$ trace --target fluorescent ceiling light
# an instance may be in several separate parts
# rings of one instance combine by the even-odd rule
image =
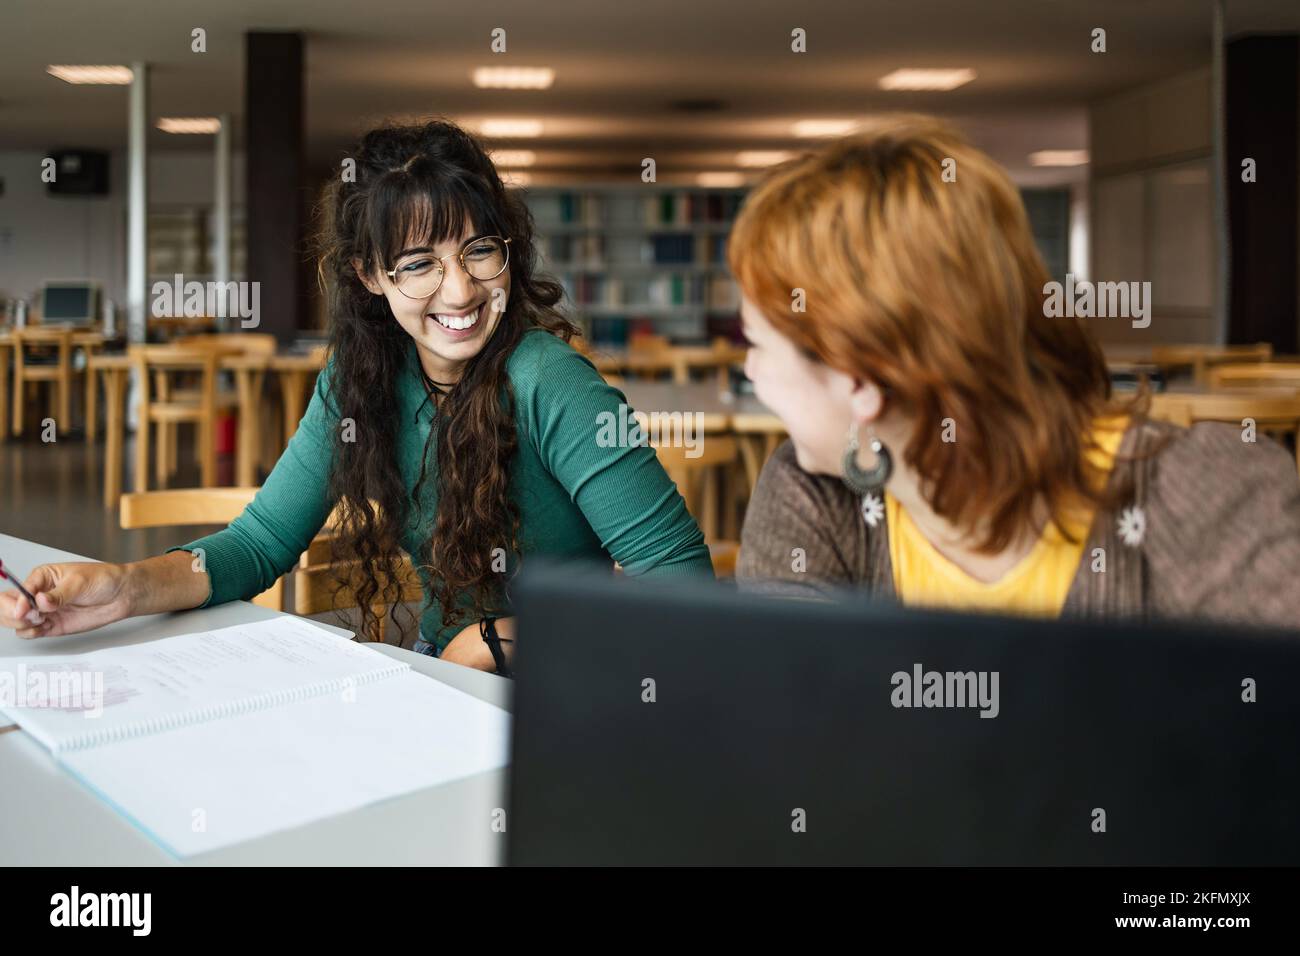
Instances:
[[[717,172],[701,172],[696,177],[696,184],[703,187],[727,188],[744,186],[745,178],[743,174],[736,172],[719,171]]]
[[[157,128],[165,132],[177,134],[214,134],[220,131],[221,125],[220,119],[215,117],[172,117],[158,119]]]
[[[801,120],[793,124],[793,134],[802,138],[810,138],[846,135],[856,130],[858,126],[857,120]]]
[[[554,81],[555,69],[543,67],[480,67],[473,70],[472,79],[475,86],[481,88],[512,89],[549,89]]]
[[[1067,167],[1085,165],[1089,164],[1089,152],[1085,150],[1043,150],[1029,154],[1030,165],[1042,167]]]
[[[118,65],[49,65],[47,69],[47,73],[72,84],[103,85],[129,85],[133,79],[133,72],[129,67]]]
[[[531,150],[517,150],[505,149],[490,151],[490,157],[495,165],[500,169],[514,167],[525,167],[534,165],[536,161],[536,153]]]
[[[489,137],[518,138],[537,137],[541,135],[542,129],[542,124],[540,120],[525,119],[490,119],[482,121],[480,128],[482,134]]]
[[[738,152],[736,159],[737,164],[743,167],[754,168],[766,167],[778,164],[791,158],[795,155],[792,151],[770,150],[751,150]]]
[[[976,76],[975,70],[969,68],[951,69],[932,69],[905,68],[896,70],[880,79],[879,83],[880,89],[899,91],[949,91],[973,81]]]

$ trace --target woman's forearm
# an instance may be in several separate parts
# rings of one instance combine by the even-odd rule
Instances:
[[[194,608],[203,603],[210,593],[209,576],[201,561],[189,551],[175,551],[124,565],[127,576],[128,605],[130,616],[146,615]]]

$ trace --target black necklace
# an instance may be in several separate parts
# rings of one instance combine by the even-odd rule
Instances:
[[[444,383],[433,380],[421,367],[421,373],[427,388],[432,391],[444,396],[448,394],[449,390],[453,387],[455,383]]]

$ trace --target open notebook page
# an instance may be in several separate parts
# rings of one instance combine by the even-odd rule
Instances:
[[[53,752],[92,746],[139,732],[148,732],[268,706],[406,671],[409,666],[294,617],[283,617],[77,655],[0,659],[0,708]]]
[[[204,852],[506,765],[509,759],[509,713],[424,675],[410,672],[336,693],[302,699],[282,706],[63,754],[64,765],[176,857]],[[437,812],[437,792],[430,793],[430,812]]]

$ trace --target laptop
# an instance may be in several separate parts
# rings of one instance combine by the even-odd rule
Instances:
[[[511,590],[519,620],[508,836],[508,862],[525,865],[1300,865],[1300,634],[1187,625],[1051,621],[917,611],[852,595],[826,602],[758,597],[705,581],[647,582],[535,561]]]

